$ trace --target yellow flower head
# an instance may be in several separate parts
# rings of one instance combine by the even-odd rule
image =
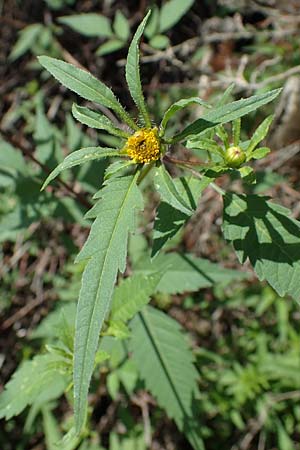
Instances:
[[[132,159],[137,163],[148,163],[156,160],[159,158],[161,151],[160,141],[159,140],[157,128],[148,129],[144,128],[139,130],[132,135],[128,138],[124,148],[124,152]]]

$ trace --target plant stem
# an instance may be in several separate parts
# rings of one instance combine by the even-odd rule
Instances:
[[[152,162],[143,167],[138,178],[137,182],[138,186],[148,174],[151,170],[155,163],[156,162]]]

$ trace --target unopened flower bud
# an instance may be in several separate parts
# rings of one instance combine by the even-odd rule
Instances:
[[[232,146],[227,149],[225,153],[225,160],[228,167],[233,168],[238,168],[244,163],[246,159],[246,155],[244,152],[240,147],[236,146]]]

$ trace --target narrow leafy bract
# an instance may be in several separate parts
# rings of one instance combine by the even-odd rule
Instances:
[[[216,108],[206,113],[200,118],[188,126],[180,133],[175,136],[171,141],[175,143],[185,139],[187,136],[199,134],[208,129],[214,127],[218,124],[229,122],[239,118],[251,112],[275,99],[281,91],[281,89],[276,89],[267,93],[253,96],[246,99],[242,99]]]
[[[202,440],[199,431],[199,420],[195,411],[195,403],[198,389],[197,384],[198,375],[193,363],[193,355],[184,336],[181,332],[179,324],[173,319],[154,308],[147,306],[132,320],[132,337],[130,343],[133,358],[137,365],[141,377],[144,381],[147,388],[156,398],[159,405],[164,408],[169,416],[174,419],[178,427],[183,431],[195,450],[203,448]]]
[[[87,147],[74,152],[70,154],[65,158],[63,162],[58,165],[49,175],[45,181],[41,189],[42,190],[55,178],[63,171],[72,167],[88,162],[92,160],[96,160],[113,156],[120,156],[119,151],[115,149],[111,148],[93,147]]]
[[[115,282],[118,271],[124,272],[126,263],[128,233],[134,230],[136,211],[142,209],[143,204],[141,194],[136,184],[138,173],[134,176],[129,176],[121,178],[112,178],[107,181],[104,187],[95,197],[100,199],[88,214],[89,218],[96,217],[91,229],[88,239],[78,256],[76,261],[88,260],[83,275],[78,304],[75,335],[74,368],[74,398],[75,424],[77,432],[81,430],[85,421],[88,389],[94,366],[94,359],[98,344],[100,330],[109,308]]]
[[[182,99],[172,104],[165,113],[161,122],[160,129],[160,134],[163,135],[167,124],[171,117],[178,111],[192,104],[197,104],[206,108],[210,108],[211,106],[206,102],[200,98],[198,97],[189,97],[191,98]]]
[[[224,197],[224,216],[223,229],[224,237],[233,244],[239,259],[243,263],[248,258],[260,280],[266,279],[281,296],[289,294],[299,302],[300,298],[300,245],[299,241],[300,231],[300,222],[288,217],[290,213],[287,209],[268,201],[265,197],[254,195],[241,195],[226,193]]]
[[[154,179],[155,186],[161,196],[161,200],[169,204],[173,207],[185,214],[190,216],[193,212],[193,210],[188,204],[178,191],[175,184],[173,180],[167,171],[164,166],[161,165],[156,171]]]
[[[141,114],[145,124],[149,128],[151,128],[151,121],[145,104],[140,77],[139,58],[139,41],[141,37],[145,27],[148,19],[151,12],[149,11],[139,26],[133,38],[129,48],[126,65],[126,79],[130,93]]]
[[[133,129],[138,129],[134,122],[121,105],[110,88],[109,88],[103,83],[92,75],[92,74],[73,65],[57,59],[45,56],[38,57],[40,64],[50,72],[59,82],[85,99],[98,103],[111,109]]]
[[[111,134],[119,137],[127,139],[130,135],[130,134],[118,128],[113,124],[109,118],[102,114],[98,112],[91,110],[86,107],[81,107],[73,103],[72,110],[72,114],[77,120],[91,128],[101,129],[107,131]]]
[[[258,127],[251,138],[249,145],[247,149],[247,154],[250,155],[251,153],[255,148],[266,136],[268,132],[270,126],[272,122],[274,116],[272,115],[268,117],[258,126]]]

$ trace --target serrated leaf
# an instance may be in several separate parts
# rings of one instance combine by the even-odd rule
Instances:
[[[90,37],[108,37],[112,36],[112,32],[110,22],[108,18],[100,14],[94,13],[85,13],[83,14],[78,14],[66,16],[62,16],[58,18],[58,22],[68,26],[77,32],[85,36]]]
[[[132,336],[130,344],[133,359],[136,363],[141,377],[144,381],[147,389],[155,396],[159,405],[166,410],[168,416],[174,419],[180,430],[184,432],[194,449],[203,449],[202,440],[199,433],[199,424],[194,412],[194,402],[198,391],[197,382],[198,375],[193,363],[194,358],[185,338],[181,332],[179,324],[165,314],[147,305],[132,321]]]
[[[174,208],[167,203],[161,202],[157,210],[154,226],[153,241],[152,252],[151,256],[154,257],[169,240],[176,235],[186,222],[190,216]],[[191,176],[192,177],[183,177],[173,180],[178,192],[193,210],[195,210],[202,191],[207,187],[211,180],[205,177],[201,180],[195,178]]]
[[[278,96],[282,89],[276,89],[266,93],[252,96],[246,99],[242,99],[213,109],[204,114],[203,116],[188,126],[180,133],[174,136],[171,142],[178,142],[191,135],[196,135],[216,126],[216,125],[232,121],[241,117],[272,101]]]
[[[268,201],[265,197],[254,195],[241,195],[226,193],[224,199],[223,231],[225,239],[232,243],[239,259],[242,264],[248,258],[260,280],[267,280],[280,296],[289,294],[299,302],[300,298],[300,245],[299,241],[300,231],[300,223],[289,217],[290,213],[287,209]]]
[[[136,175],[119,178],[114,177],[105,182],[105,186],[94,198],[101,198],[92,209],[88,217],[96,217],[91,229],[88,239],[78,256],[76,261],[88,260],[83,276],[77,311],[75,338],[74,371],[74,407],[76,431],[80,433],[85,421],[88,389],[94,366],[94,359],[98,344],[99,334],[110,305],[114,285],[118,271],[124,272],[126,263],[128,233],[134,230],[136,211],[142,209],[143,204],[141,194],[136,184],[138,173]]]
[[[119,339],[126,339],[130,336],[130,332],[127,326],[124,322],[119,320],[115,321],[111,320],[107,328],[102,334],[104,336],[113,336]]]
[[[38,59],[41,65],[46,69],[63,85],[85,99],[98,103],[111,109],[133,129],[138,129],[134,122],[121,105],[110,88],[96,78],[90,73],[84,70],[78,68],[73,65],[57,59],[46,56],[40,56]]]
[[[193,211],[185,200],[180,194],[177,189],[173,179],[171,177],[162,164],[155,172],[154,181],[155,187],[158,191],[161,197],[162,201],[166,202],[176,209],[189,216],[193,213]]]
[[[194,2],[194,0],[184,0],[186,1],[178,0],[170,0],[165,2],[162,7],[160,11],[159,24],[159,28],[160,32],[164,32],[169,29],[179,21],[184,14],[190,9]]]
[[[150,10],[140,24],[133,38],[129,48],[128,53],[126,64],[126,68],[125,73],[126,79],[130,93],[140,113],[147,128],[151,128],[151,122],[146,106],[143,94],[140,76],[139,59],[139,42],[142,35],[150,14]]]
[[[216,283],[222,283],[226,284],[235,280],[241,280],[248,277],[248,273],[224,268],[219,265],[204,259],[195,257],[189,254],[172,253],[161,253],[151,261],[149,257],[143,258],[136,263],[134,269],[134,273],[141,273],[147,275],[165,270],[165,272],[157,286],[157,292],[172,294],[197,291],[201,289],[213,286]]]
[[[96,51],[96,55],[101,56],[103,56],[114,52],[119,50],[125,46],[124,42],[118,39],[110,39],[98,47]]]
[[[256,147],[266,136],[268,132],[270,126],[274,117],[272,114],[271,116],[267,117],[258,127],[251,138],[249,145],[246,151],[248,157],[249,156],[250,156],[253,151]]]
[[[113,26],[115,33],[118,37],[121,40],[126,42],[128,40],[130,33],[130,28],[128,20],[120,10],[117,10],[114,21]]]
[[[150,296],[156,291],[156,287],[163,273],[158,273],[147,276],[142,274],[137,274],[122,281],[119,286],[115,289],[113,297],[110,321],[119,321],[126,322],[129,320],[148,303]]]
[[[114,126],[110,119],[104,115],[98,112],[91,110],[86,107],[81,107],[73,103],[72,108],[72,113],[75,118],[82,123],[89,127],[104,130],[108,132],[113,135],[127,139],[130,135],[130,134]]]
[[[65,158],[63,162],[58,165],[49,175],[45,181],[41,189],[42,190],[55,178],[63,171],[72,167],[94,160],[96,160],[113,156],[120,156],[119,151],[115,149],[98,147],[87,147],[71,153]]]
[[[193,104],[197,104],[208,108],[212,107],[206,102],[198,97],[189,97],[191,98],[182,99],[172,104],[167,110],[164,115],[160,125],[160,134],[163,135],[167,124],[171,117],[178,111],[184,108]]]
[[[9,382],[5,385],[5,389],[0,396],[0,418],[4,417],[8,420],[12,417],[19,414],[29,405],[34,403],[36,399],[54,383],[62,386],[61,393],[68,383],[68,378],[59,371],[59,359],[55,356],[48,354],[35,356],[32,360],[24,362],[15,372]]]

